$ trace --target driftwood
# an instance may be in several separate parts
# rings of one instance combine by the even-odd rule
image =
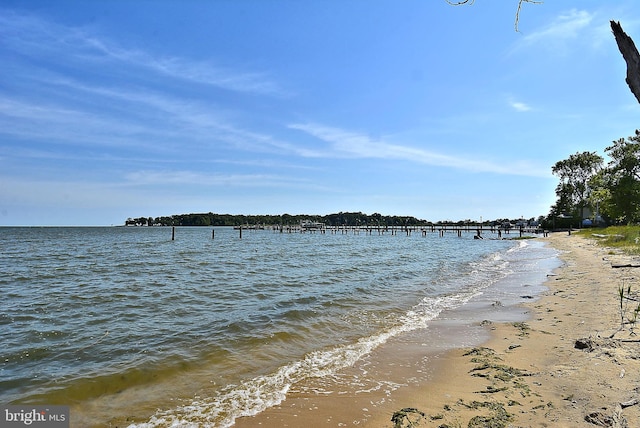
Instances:
[[[621,428],[628,428],[628,423],[622,414],[622,409],[620,405],[617,405],[612,416],[606,415],[601,412],[591,412],[585,416],[585,421],[591,424],[602,427]]]
[[[640,55],[633,41],[623,30],[619,22],[611,21],[611,27],[617,44],[621,53],[627,64],[627,72],[626,81],[631,91],[640,103]]]
[[[640,399],[636,398],[625,402],[620,403],[621,408],[631,407],[632,406],[640,403]]]
[[[640,268],[640,265],[636,264],[616,264],[611,266],[613,268]]]
[[[626,419],[622,414],[622,407],[619,405],[617,405],[613,415],[613,422],[612,427],[615,428],[628,428],[628,423]]]

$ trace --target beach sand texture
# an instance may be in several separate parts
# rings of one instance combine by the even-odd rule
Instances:
[[[254,417],[240,418],[236,422],[237,427],[303,427],[330,426],[411,427],[640,427],[640,336],[631,333],[627,324],[622,332],[619,288],[622,284],[640,295],[640,268],[612,268],[613,264],[638,264],[634,257],[598,246],[587,232],[569,235],[565,233],[553,233],[545,240],[559,251],[564,264],[547,282],[548,289],[541,298],[525,306],[529,319],[524,322],[500,323],[485,321],[483,325],[491,338],[480,346],[450,351],[433,360],[427,382],[394,391],[386,403],[378,403],[365,418],[359,417],[368,404],[357,397],[336,396],[320,398],[321,406],[314,406],[312,398],[292,397],[280,405]],[[629,301],[626,316],[639,302]],[[351,412],[359,418],[350,418]]]

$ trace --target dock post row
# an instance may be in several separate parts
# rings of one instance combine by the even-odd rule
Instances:
[[[520,227],[504,229],[496,226],[472,225],[465,225],[461,226],[451,225],[408,226],[326,226],[310,228],[298,225],[276,225],[272,226],[256,225],[233,226],[239,232],[239,239],[242,239],[243,229],[255,231],[260,230],[270,230],[281,233],[317,233],[324,234],[328,231],[332,234],[349,234],[358,235],[362,232],[371,236],[375,230],[379,236],[389,232],[392,236],[397,236],[398,232],[405,232],[407,236],[411,236],[412,232],[420,231],[422,237],[426,237],[430,231],[432,233],[438,232],[440,237],[444,237],[446,232],[456,233],[458,237],[462,237],[464,232],[468,233],[475,232],[474,239],[483,239],[483,233],[488,232],[493,234],[497,234],[498,239],[501,239],[503,234],[510,234],[511,230],[516,230],[521,238],[525,233],[536,234],[543,234],[544,237],[548,236],[549,231],[537,227]],[[171,241],[175,240],[176,232],[176,227],[172,226]],[[211,235],[211,239],[215,239],[215,229],[212,229]]]

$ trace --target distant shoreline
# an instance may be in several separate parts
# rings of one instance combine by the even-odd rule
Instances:
[[[292,215],[288,214],[270,215],[247,215],[219,214],[211,213],[195,213],[156,217],[146,217],[128,218],[123,225],[138,226],[151,226],[155,225],[170,226],[236,226],[245,225],[249,226],[262,225],[296,225],[305,222],[321,223],[330,226],[368,226],[372,227],[395,226],[438,225],[443,224],[452,225],[488,225],[513,224],[513,226],[539,224],[535,218],[526,219],[521,218],[517,219],[474,220],[468,219],[457,221],[441,220],[436,222],[417,218],[412,216],[390,215],[383,215],[378,213],[368,214],[360,212],[342,212],[323,215],[303,214]]]

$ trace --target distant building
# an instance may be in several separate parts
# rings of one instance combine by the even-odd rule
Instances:
[[[303,230],[321,230],[325,228],[325,223],[320,222],[316,222],[308,220],[304,220],[300,221],[300,228]]]

